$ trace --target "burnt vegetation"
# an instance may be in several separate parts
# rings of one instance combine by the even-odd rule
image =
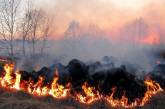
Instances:
[[[21,80],[28,80],[30,77],[35,83],[39,79],[39,75],[45,78],[44,85],[48,84],[52,82],[55,74],[55,70],[57,69],[59,73],[59,78],[58,83],[63,85],[65,86],[70,82],[72,87],[71,89],[71,93],[73,96],[78,93],[83,93],[82,86],[86,81],[90,86],[91,86],[96,88],[103,96],[107,96],[111,94],[112,93],[112,89],[115,89],[115,92],[113,96],[114,99],[121,99],[123,95],[127,97],[129,103],[133,102],[137,98],[141,99],[145,96],[144,95],[147,90],[147,88],[144,83],[144,79],[149,77],[160,84],[162,88],[165,88],[165,77],[164,79],[165,74],[163,69],[165,69],[165,65],[158,65],[149,73],[143,77],[140,78],[140,79],[135,76],[131,71],[131,73],[127,71],[127,68],[123,65],[120,67],[116,67],[112,66],[112,64],[105,68],[104,64],[98,62],[94,63],[85,63],[76,59],[73,59],[65,66],[59,63],[56,64],[49,67],[43,67],[41,70],[37,71],[28,72],[24,71],[21,71],[22,76]]]

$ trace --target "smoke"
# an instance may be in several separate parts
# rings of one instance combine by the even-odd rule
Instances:
[[[42,0],[36,0],[36,6],[40,7],[46,10],[49,14],[49,15],[53,16],[55,20],[54,27],[55,28],[52,34],[52,35],[63,34],[63,33],[67,28],[67,27],[72,20],[76,20],[80,22],[82,25],[95,24],[99,26],[99,27],[107,32],[111,31],[112,30],[117,30],[128,22],[130,22],[135,19],[138,18],[142,18],[148,22],[150,27],[154,27],[159,25],[163,29],[165,26],[164,17],[165,19],[164,13],[165,7],[164,9],[164,4],[165,4],[164,0],[159,0],[159,2],[157,2],[153,0],[148,0],[144,1],[140,0],[124,1],[124,3],[120,0],[116,1],[112,0],[92,0],[88,1],[84,0],[83,1],[79,0],[69,0],[71,1],[65,0],[56,1],[58,0],[51,1],[49,0],[46,1]]]
[[[151,41],[151,44],[141,42],[141,41],[138,40],[147,39],[150,34],[149,28],[147,23],[142,19],[139,20],[135,20],[123,26],[120,30],[120,32],[116,32],[112,34],[106,34],[96,25],[82,26],[79,22],[75,21],[72,21],[66,30],[61,38],[57,40],[53,39],[47,41],[47,47],[45,52],[45,56],[43,56],[37,55],[36,60],[31,60],[31,57],[26,59],[21,60],[17,63],[21,64],[16,66],[19,66],[19,68],[27,70],[35,68],[37,70],[44,66],[49,66],[51,65],[59,62],[65,64],[63,65],[67,65],[71,60],[76,58],[85,62],[93,62],[100,61],[102,64],[104,56],[113,57],[115,62],[114,62],[116,67],[118,67],[122,65],[124,65],[131,71],[132,67],[139,70],[137,73],[144,71],[147,73],[153,69],[157,60],[157,57],[155,57],[155,49],[158,49],[163,47],[161,46],[157,46],[160,45]],[[135,28],[140,24],[142,29],[139,34],[139,29]],[[38,43],[38,47],[40,47],[39,44],[41,43]],[[31,65],[30,67],[28,66]]]
[[[155,61],[155,58],[152,51],[153,51],[155,45],[150,45],[136,41],[137,38],[139,38],[139,33],[134,33],[137,32],[131,29],[130,31],[130,26],[129,27],[125,26],[124,27],[125,30],[120,34],[113,34],[110,36],[106,34],[105,34],[96,26],[89,26],[88,29],[83,30],[85,29],[78,22],[74,21],[72,22],[71,22],[63,37],[64,38],[62,38],[58,40],[53,40],[49,42],[49,47],[50,47],[47,52],[48,53],[55,57],[60,57],[59,61],[65,64],[66,64],[71,60],[75,58],[82,60],[86,62],[92,61],[93,62],[98,61],[102,62],[104,56],[114,57],[115,59],[115,64],[116,66],[125,65],[132,65],[137,68],[149,71],[153,68],[153,61]],[[140,39],[143,38],[147,37],[149,33],[146,25],[144,28],[142,32],[141,31]],[[131,22],[131,28],[137,27],[137,23],[132,22],[134,23],[132,24]],[[135,35],[131,37],[133,38],[132,39],[128,39],[130,38],[128,35],[127,31],[130,33]],[[118,39],[115,39],[115,37],[120,37],[117,35],[121,35],[125,37]],[[126,36],[127,36],[129,37],[127,39]]]
[[[53,63],[60,62],[66,64],[74,58],[77,58],[84,61],[102,61],[103,56],[113,56],[116,60],[116,66],[119,66],[123,64],[132,64],[141,69],[145,69],[150,70],[153,66],[156,59],[153,52],[156,46],[164,43],[165,41],[164,35],[165,35],[164,29],[165,25],[164,19],[165,17],[163,13],[165,9],[163,5],[164,1],[155,2],[154,0],[139,1],[135,7],[136,0],[130,3],[131,4],[121,5],[121,3],[107,0],[99,1],[101,0],[93,0],[89,1],[83,0],[84,1],[76,0],[62,0],[58,1],[56,0],[52,1],[48,0],[46,1],[40,0],[36,1],[36,6],[42,8],[49,13],[47,15],[53,16],[54,22],[51,28],[52,28],[51,38],[47,40],[48,46],[46,52],[47,56],[43,58],[39,63],[42,65],[49,65]],[[157,49],[162,47],[159,46]]]

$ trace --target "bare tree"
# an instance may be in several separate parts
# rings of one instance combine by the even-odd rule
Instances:
[[[30,39],[32,46],[32,55],[33,57],[36,53],[36,44],[38,40],[39,42],[39,40],[41,37],[40,38],[41,34],[41,29],[40,28],[42,24],[43,15],[43,11],[41,10],[33,9],[35,10],[32,10],[31,16],[32,14],[32,19],[31,23],[32,21],[31,30],[31,35]]]
[[[30,3],[28,3],[28,6],[26,10],[25,9],[25,14],[24,15],[20,26],[21,30],[21,34],[22,44],[22,53],[24,57],[26,54],[25,44],[27,39],[28,39],[32,26],[32,19],[33,15],[32,17],[32,11],[30,5]]]
[[[18,12],[18,8],[20,4],[21,0],[1,0],[1,4],[0,19],[1,28],[0,31],[0,36],[2,40],[3,38],[4,43],[8,44],[7,45],[7,48],[9,52],[9,57],[10,55],[13,60],[14,55],[14,40],[16,36],[17,28],[18,27],[17,24]]]
[[[40,54],[43,56],[45,54],[45,50],[47,47],[46,46],[47,40],[49,36],[50,32],[50,27],[52,23],[52,19],[46,16],[44,20],[43,29],[42,28],[43,34],[41,40],[42,45],[41,43],[41,49]]]

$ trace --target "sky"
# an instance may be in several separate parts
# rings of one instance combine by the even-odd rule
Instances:
[[[144,45],[149,45],[160,44],[165,42],[165,9],[165,0],[32,0],[36,7],[41,8],[47,12],[49,17],[52,17],[54,22],[52,22],[51,29],[51,35],[53,39],[61,39],[59,40],[51,40],[50,47],[48,53],[52,54],[52,57],[56,56],[60,56],[62,59],[67,57],[67,61],[76,58],[84,60],[87,59],[100,59],[104,56],[114,56],[123,61],[130,61],[134,63],[142,64],[143,68],[149,65],[151,56],[152,55],[144,53],[145,50],[148,51]],[[78,28],[77,23],[86,31],[96,33],[91,35],[93,37],[84,37],[89,34],[85,34],[81,31],[82,32],[80,36],[84,36],[82,37],[74,38],[61,38],[64,34],[73,20],[75,23],[75,27]],[[106,38],[101,38],[104,37],[104,33],[106,34]],[[143,27],[139,26],[140,23]],[[100,32],[94,32],[98,30]],[[93,27],[91,28],[87,27]]]
[[[165,16],[164,14],[165,10],[165,0],[35,0],[35,2],[36,6],[45,9],[48,13],[49,15],[53,17],[54,21],[53,26],[54,28],[53,33],[54,35],[58,34],[62,34],[67,28],[70,22],[74,20],[78,21],[81,25],[85,25],[94,24],[96,25],[103,30],[107,31],[114,30],[119,28],[125,24],[134,20],[138,18],[142,18],[145,19],[148,24],[153,25],[161,25],[161,27],[164,27],[165,21],[164,22]]]

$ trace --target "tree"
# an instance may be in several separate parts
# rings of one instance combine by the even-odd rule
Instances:
[[[41,28],[40,28],[42,24],[43,17],[44,13],[43,15],[44,12],[41,10],[34,9],[34,11],[33,9],[31,14],[32,16],[31,24],[32,22],[31,28],[31,32],[30,39],[32,46],[32,57],[34,57],[36,53],[36,46],[37,40],[38,42],[41,37]]]
[[[51,23],[52,23],[52,19],[48,18],[50,17],[45,17],[42,31],[43,31],[43,34],[41,40],[42,41],[40,54],[43,56],[45,53],[44,54],[46,47],[46,43],[49,36]]]
[[[0,36],[4,43],[6,43],[8,52],[9,52],[9,57],[10,55],[13,60],[14,56],[14,39],[16,38],[16,34],[18,29],[18,22],[17,22],[19,14],[18,16],[18,9],[21,2],[21,0],[1,0],[1,4],[0,19]]]
[[[21,32],[22,46],[22,52],[23,56],[27,56],[26,55],[25,43],[29,36],[32,26],[32,19],[33,15],[32,17],[32,11],[30,5],[32,4],[28,3],[28,6],[26,10],[25,9],[25,13],[22,19],[21,26],[20,24],[21,31],[19,32]]]

